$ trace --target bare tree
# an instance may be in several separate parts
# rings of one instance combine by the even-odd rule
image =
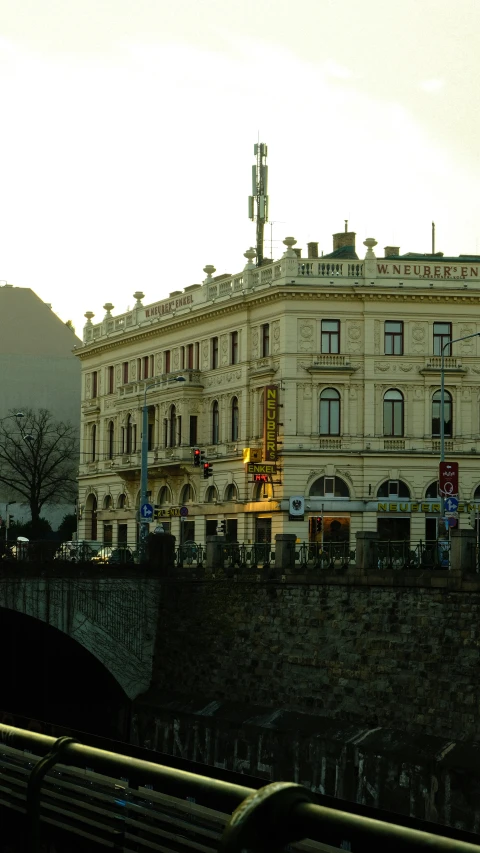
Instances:
[[[55,504],[74,499],[76,492],[76,479],[78,471],[78,432],[72,424],[54,420],[51,413],[44,409],[35,410],[26,409],[21,412],[13,411],[0,421],[0,483],[8,487],[9,494],[13,494],[29,505],[32,519],[32,536],[36,537],[42,508],[47,504]]]

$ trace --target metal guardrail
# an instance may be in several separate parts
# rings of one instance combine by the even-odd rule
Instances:
[[[1,557],[0,563],[43,563],[54,567],[69,563],[88,564],[99,567],[110,565],[126,568],[140,564],[140,557],[137,543],[128,543],[113,545],[85,541],[60,543],[53,541],[20,541],[16,540]],[[371,542],[371,568],[377,570],[420,569],[449,569],[450,542],[446,540],[431,540],[415,542],[376,539]],[[299,573],[311,572],[344,571],[355,565],[356,551],[352,550],[348,541],[315,543],[303,541],[295,543],[294,572]],[[275,543],[226,543],[222,545],[223,568],[229,572],[244,573],[269,570],[275,568]],[[207,563],[207,553],[205,545],[191,541],[177,546],[174,553],[174,565],[176,569],[204,569]],[[476,561],[477,571],[480,567],[480,549],[477,548]]]
[[[430,540],[413,543],[406,541],[377,540],[372,543],[373,551],[373,567],[382,570],[415,569],[448,569],[450,561],[450,544],[448,540]]]
[[[0,806],[18,815],[19,836],[25,831],[25,849],[30,853],[39,853],[45,833],[62,830],[120,851],[183,853],[194,849],[198,853],[274,853],[286,850],[305,853],[318,853],[341,849],[353,851],[429,851],[465,853],[480,853],[477,836],[468,835],[469,840],[462,840],[454,831],[426,823],[424,831],[313,803],[314,796],[303,786],[287,782],[275,782],[258,790],[86,746],[68,737],[56,739],[0,723]]]

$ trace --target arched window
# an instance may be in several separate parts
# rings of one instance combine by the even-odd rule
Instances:
[[[309,497],[350,497],[349,488],[343,479],[339,477],[319,477],[312,485],[309,492]]]
[[[265,500],[269,498],[273,498],[273,490],[271,482],[259,482],[254,485],[253,496],[253,501],[260,501]]]
[[[190,484],[186,484],[183,488],[181,494],[181,504],[183,505],[188,502],[192,502],[194,498],[193,494],[193,490]]]
[[[237,500],[237,489],[236,485],[232,483],[232,484],[227,485],[225,492],[225,501],[233,501]]]
[[[96,424],[92,424],[91,431],[91,460],[94,461],[96,460],[96,437],[97,429]]]
[[[158,501],[160,506],[171,503],[171,494],[170,489],[166,486],[162,486],[159,492]]]
[[[440,436],[441,424],[441,391],[437,389],[432,398],[432,437]],[[452,404],[452,396],[448,391],[444,391],[444,437],[452,437],[453,433]]]
[[[85,503],[86,523],[86,539],[96,540],[97,536],[97,497],[93,494],[89,494]]]
[[[434,499],[439,497],[438,492],[438,481],[436,480],[428,486],[425,492],[425,498],[430,499]]]
[[[117,508],[120,509],[125,509],[127,504],[126,495],[123,493],[121,493],[118,498],[117,504]]]
[[[377,498],[410,498],[410,490],[406,483],[400,480],[385,480],[380,486],[377,491]]]
[[[321,435],[340,435],[340,395],[338,391],[332,388],[329,388],[322,391],[320,395],[320,426],[319,431]]]
[[[111,494],[107,494],[104,498],[103,504],[103,508],[104,510],[108,510],[113,508],[112,498]]]
[[[176,446],[176,440],[177,422],[176,409],[175,405],[170,406],[169,423],[169,446],[173,448]]]
[[[218,494],[215,486],[211,485],[213,486],[209,486],[206,492],[205,498],[205,502],[210,503],[211,503],[218,500]]]
[[[108,459],[113,459],[114,455],[114,424],[111,420],[108,425],[107,432],[107,447]]]
[[[212,444],[219,444],[219,406],[218,401],[214,401],[212,408]]]
[[[474,499],[476,500],[480,500],[480,485],[476,487],[474,494]]]
[[[232,442],[237,442],[239,435],[239,413],[238,398],[233,396],[231,403],[231,438]]]
[[[404,436],[404,399],[402,393],[396,389],[390,389],[385,393],[383,403],[383,432],[384,436]]]

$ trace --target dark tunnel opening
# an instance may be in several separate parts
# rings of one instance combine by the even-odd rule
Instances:
[[[54,723],[74,730],[120,740],[128,740],[128,725],[130,701],[114,677],[95,656],[66,634],[34,618],[5,609],[0,608],[0,644],[3,660],[0,682],[0,711],[11,715]],[[11,722],[4,715],[4,722]]]

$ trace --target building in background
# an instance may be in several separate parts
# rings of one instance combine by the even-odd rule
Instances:
[[[5,417],[11,410],[36,409],[44,408],[50,411],[54,419],[79,425],[80,395],[80,369],[78,361],[73,354],[74,345],[81,346],[81,342],[70,328],[30,289],[6,284],[0,288],[0,418]],[[56,528],[66,513],[74,512],[74,504],[58,506],[49,506],[42,514]],[[9,510],[16,520],[29,521],[29,508],[16,502]],[[5,514],[4,503],[11,498],[18,501],[18,497],[8,494],[0,485],[0,516]],[[12,430],[17,429],[17,424],[12,420]]]
[[[385,247],[383,258],[375,255],[376,240],[366,238],[361,260],[356,253],[355,234],[346,230],[334,235],[333,251],[319,258],[318,243],[309,243],[306,258],[288,237],[282,259],[255,267],[255,250],[246,251],[247,264],[241,273],[214,277],[214,266],[205,266],[205,282],[171,293],[169,298],[143,305],[144,294],[136,292],[134,309],[116,317],[109,302],[103,320],[95,325],[87,311],[83,347],[76,351],[82,366],[81,461],[80,470],[81,538],[134,542],[136,538],[140,495],[141,419],[145,388],[148,405],[148,482],[151,499],[178,540],[204,542],[206,535],[225,527],[228,540],[267,542],[280,532],[290,532],[307,541],[355,541],[356,531],[376,531],[380,537],[415,542],[442,535],[437,487],[440,440],[440,374],[442,346],[450,340],[480,332],[480,256],[446,258],[439,254],[401,254],[398,247]],[[446,349],[444,416],[447,458],[460,462],[460,527],[468,524],[470,508],[480,502],[480,341],[471,337]],[[194,465],[195,447],[212,466],[212,477],[204,480],[203,465]]]

